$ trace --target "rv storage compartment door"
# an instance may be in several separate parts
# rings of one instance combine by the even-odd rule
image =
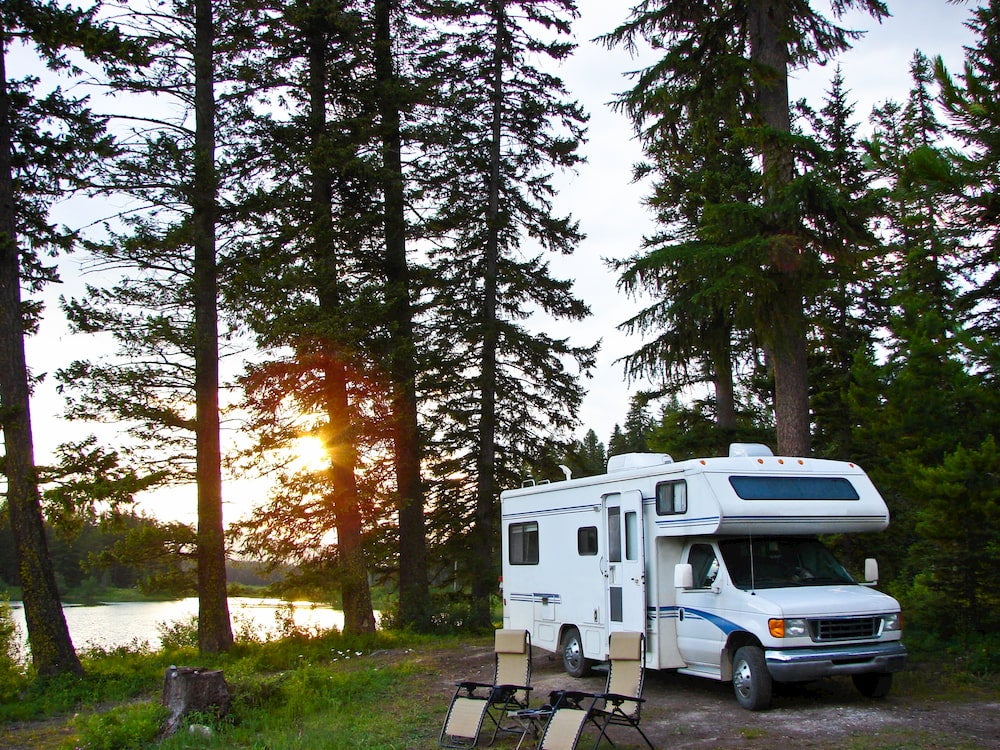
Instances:
[[[607,495],[605,500],[608,546],[608,565],[607,584],[608,608],[611,631],[627,631],[646,632],[645,561],[641,491],[630,491],[620,494]]]

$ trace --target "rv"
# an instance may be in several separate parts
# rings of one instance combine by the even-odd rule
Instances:
[[[732,682],[736,699],[745,708],[758,711],[770,705],[773,682],[807,681],[830,675],[851,675],[857,688],[868,697],[882,697],[891,689],[892,675],[906,666],[898,601],[873,589],[878,575],[875,559],[865,560],[864,583],[854,579],[820,540],[818,535],[881,531],[889,524],[888,507],[864,471],[852,462],[774,456],[765,445],[735,443],[727,456],[673,462],[667,454],[631,454],[611,457],[605,475],[566,480],[507,490],[501,494],[502,534],[502,590],[504,627],[529,629],[533,645],[560,654],[567,673],[583,677],[596,662],[605,661],[611,631],[645,632],[646,666]]]

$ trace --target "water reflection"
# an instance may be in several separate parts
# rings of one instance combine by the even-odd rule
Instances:
[[[198,601],[196,596],[184,599],[162,602],[130,602],[112,603],[96,606],[64,606],[64,612],[73,642],[79,651],[92,646],[109,649],[137,642],[147,642],[154,650],[162,646],[158,626],[162,624],[186,623],[198,614]],[[290,603],[283,600],[230,597],[229,606],[234,633],[249,633],[260,639],[272,639],[280,636],[285,623],[290,620],[297,628],[311,632],[343,627],[343,612],[324,605],[307,602]],[[19,628],[26,652],[27,637],[23,610],[20,602],[12,601],[13,617]]]

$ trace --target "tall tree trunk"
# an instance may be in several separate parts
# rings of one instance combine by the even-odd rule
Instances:
[[[333,508],[337,533],[337,569],[341,593],[345,635],[370,634],[376,631],[362,541],[362,521],[356,473],[357,453],[354,415],[350,404],[344,348],[339,341],[324,341],[324,382],[323,393],[327,424],[324,443],[330,463],[328,474],[332,487],[329,498]],[[309,65],[309,127],[314,161],[311,166],[311,191],[315,268],[320,314],[326,319],[333,319],[343,305],[340,290],[340,270],[333,236],[333,199],[329,152],[323,145],[326,134],[326,107],[328,90],[326,53],[328,37],[325,20],[326,0],[313,3],[312,21],[308,33]]]
[[[4,30],[0,27],[0,414],[5,448],[4,469],[7,479],[7,502],[19,573],[29,642],[34,666],[41,677],[67,673],[82,673],[82,668],[73,646],[63,612],[46,541],[35,467],[30,409],[30,387],[25,353],[20,284],[20,265],[15,214],[12,153],[11,106],[7,84],[5,63]]]
[[[217,198],[218,182],[215,161],[215,115],[213,50],[214,28],[211,0],[195,0],[195,119],[194,178],[191,197],[194,253],[193,290],[195,317],[196,468],[198,507],[198,531],[197,536],[199,612],[198,625],[199,648],[202,653],[228,652],[233,643],[227,596],[225,543],[223,523],[219,399],[218,294],[216,245]]]
[[[768,260],[775,276],[776,290],[762,319],[762,335],[773,363],[775,378],[775,412],[778,452],[782,455],[805,456],[810,452],[810,426],[808,392],[806,329],[801,274],[801,263],[804,250],[799,244],[797,227],[787,225],[790,220],[775,217],[772,228],[771,256]],[[792,11],[789,0],[758,0],[748,4],[751,60],[754,65],[757,113],[763,126],[770,131],[762,149],[765,201],[775,201],[780,191],[792,182],[794,166],[792,154],[785,137],[791,130],[788,90],[789,49],[786,39]]]
[[[415,346],[409,275],[406,254],[406,230],[400,116],[399,86],[394,72],[392,22],[395,0],[374,0],[375,29],[374,64],[377,82],[377,104],[381,123],[382,179],[384,198],[385,269],[387,297],[387,313],[392,339],[389,357],[389,373],[393,389],[391,401],[394,424],[395,464],[398,496],[400,616],[402,623],[420,629],[429,628],[428,582],[423,490],[420,476],[421,454],[417,411]]]
[[[708,345],[710,360],[712,365],[716,407],[716,426],[725,431],[734,431],[737,426],[734,377],[731,344],[730,346],[731,330],[729,326],[721,324],[714,327]]]
[[[490,624],[490,595],[495,589],[496,571],[492,562],[496,545],[494,538],[495,498],[495,470],[497,351],[499,336],[497,313],[501,176],[500,171],[503,112],[503,93],[504,49],[506,42],[505,0],[492,0],[491,9],[495,25],[491,102],[492,111],[487,212],[487,241],[485,247],[482,312],[481,322],[483,331],[480,380],[480,410],[477,465],[477,492],[474,530],[472,536],[472,553],[479,562],[473,563],[472,596],[472,624],[484,628]]]

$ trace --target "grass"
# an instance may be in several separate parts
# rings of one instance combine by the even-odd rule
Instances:
[[[392,750],[436,747],[438,730],[450,696],[441,686],[450,682],[449,662],[469,645],[489,649],[489,637],[426,636],[381,632],[371,638],[349,639],[335,633],[321,635],[297,633],[275,642],[242,641],[228,654],[207,659],[188,646],[155,653],[138,647],[84,653],[85,677],[29,682],[25,678],[18,698],[0,703],[0,746],[49,750],[126,750],[200,748],[240,748],[248,750],[305,750],[309,748]],[[159,703],[164,672],[172,663],[222,669],[235,699],[228,717],[191,716],[187,723],[210,727],[191,734],[185,727],[173,737],[161,740],[157,737],[164,715]],[[988,677],[965,673],[939,657],[923,656],[915,659],[914,668],[898,676],[893,693],[915,701],[996,701],[999,694]],[[975,743],[941,745],[942,738],[905,726],[842,738],[835,747],[850,750],[894,750],[898,748],[974,748]],[[761,748],[773,743],[768,730],[739,723],[732,731],[749,748]],[[503,740],[496,747],[512,748],[514,743]]]
[[[358,640],[332,633],[318,636],[299,634],[269,643],[242,642],[228,654],[207,659],[189,647],[154,653],[144,649],[123,648],[82,654],[86,676],[27,681],[16,699],[0,703],[0,746],[6,746],[4,731],[26,722],[33,722],[19,731],[25,746],[45,750],[139,750],[146,747],[179,748],[355,748],[399,750],[432,744],[447,696],[441,694],[436,678],[428,682],[428,671],[413,648],[456,647],[457,637],[425,637],[384,633]],[[235,699],[229,715],[222,720],[209,716],[192,716],[186,722],[211,726],[211,736],[192,735],[185,731],[156,744],[164,713],[159,704],[164,672],[172,663],[222,669]],[[47,725],[62,717],[59,732]]]

